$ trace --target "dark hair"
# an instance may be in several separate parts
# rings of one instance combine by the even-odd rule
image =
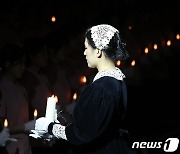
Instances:
[[[0,55],[0,67],[2,72],[4,72],[11,67],[21,63],[23,62],[25,55],[23,49],[19,46],[15,44],[6,44],[1,48]]]
[[[115,32],[113,37],[111,39],[109,43],[106,48],[102,49],[102,50],[108,57],[109,58],[114,61],[117,60],[124,60],[128,58],[129,56],[129,55],[126,49],[125,50],[125,45],[121,40],[120,36],[118,32]],[[96,49],[97,48],[91,36],[91,28],[88,28],[85,33],[85,38],[87,38],[87,40],[90,46],[94,49]]]

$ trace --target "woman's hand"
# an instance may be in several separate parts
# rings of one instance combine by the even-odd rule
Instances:
[[[35,124],[36,120],[32,120],[27,122],[26,122],[24,126],[25,127],[24,131],[26,132],[30,132],[30,131],[35,129]]]
[[[48,128],[49,124],[53,121],[51,121],[48,119],[44,117],[40,117],[42,118],[38,118],[35,123],[35,131],[39,132],[43,132],[47,133],[48,132]]]
[[[51,121],[48,119],[44,117],[40,117],[42,118],[38,118],[35,123],[35,130],[31,130],[31,132],[35,133],[33,134],[31,134],[29,135],[35,138],[40,138],[46,134],[48,133],[48,128],[49,124],[53,121]]]

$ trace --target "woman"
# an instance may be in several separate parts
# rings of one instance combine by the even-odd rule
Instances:
[[[125,114],[127,98],[126,87],[124,80],[125,76],[119,68],[115,67],[115,60],[125,60],[128,56],[128,54],[124,47],[124,43],[122,43],[119,35],[119,31],[113,27],[109,25],[105,24],[94,26],[88,29],[85,34],[85,49],[84,54],[87,61],[88,67],[93,68],[97,68],[98,72],[95,77],[92,84],[89,85],[82,93],[76,103],[73,114],[73,122],[66,126],[64,126],[59,123],[55,123],[49,122],[46,118],[42,117],[36,120],[35,129],[36,133],[42,133],[38,136],[42,136],[43,134],[41,130],[45,130],[44,133],[48,132],[49,134],[53,135],[58,138],[66,139],[70,144],[70,153],[104,153],[102,154],[111,153],[122,153],[126,153],[127,144],[123,140],[121,128],[123,127],[123,119]]]

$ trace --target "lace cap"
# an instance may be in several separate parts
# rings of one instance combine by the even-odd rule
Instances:
[[[91,37],[96,47],[101,50],[105,48],[106,48],[106,47],[109,43],[111,39],[117,31],[118,33],[119,31],[117,29],[110,25],[106,24],[99,24],[101,25],[93,26],[91,29]]]

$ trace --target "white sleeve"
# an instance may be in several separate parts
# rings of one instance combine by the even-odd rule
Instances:
[[[64,126],[60,124],[54,124],[53,127],[52,131],[53,135],[57,138],[61,138],[67,140],[67,138],[65,132],[65,126]]]

